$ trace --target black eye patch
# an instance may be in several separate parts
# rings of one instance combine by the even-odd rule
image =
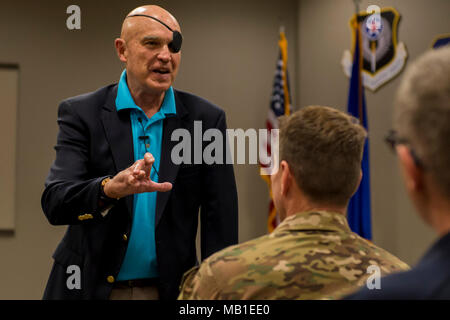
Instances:
[[[171,41],[169,44],[169,49],[174,53],[176,53],[180,51],[181,49],[183,39],[181,33],[177,31],[173,31],[172,43]]]
[[[152,16],[141,14],[133,14],[135,15],[130,15],[125,18],[127,18],[139,16],[150,18],[162,24],[163,25],[172,32],[172,41],[168,44],[169,50],[173,53],[178,53],[181,49],[183,38],[180,32],[172,29],[167,24],[160,20]]]

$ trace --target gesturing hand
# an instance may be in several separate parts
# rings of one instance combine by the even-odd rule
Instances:
[[[150,177],[152,166],[155,160],[152,154],[146,153],[143,159],[138,160],[130,167],[118,173],[115,177],[108,181],[104,187],[104,193],[111,198],[121,198],[133,194],[158,191],[161,192],[166,192],[172,189],[172,184],[168,182],[161,183],[157,183],[151,180]]]

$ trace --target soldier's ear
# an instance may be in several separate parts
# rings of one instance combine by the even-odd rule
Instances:
[[[289,165],[284,159],[280,164],[281,174],[281,191],[282,195],[286,195],[291,187],[292,183],[293,176]]]
[[[355,194],[359,187],[362,180],[363,174],[362,169],[360,169],[360,173],[358,182],[352,194],[352,196]]]

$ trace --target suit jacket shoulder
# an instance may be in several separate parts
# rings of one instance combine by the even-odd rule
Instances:
[[[380,279],[380,284],[381,288],[369,290],[365,288],[348,297],[349,300],[363,300],[372,299],[383,300],[406,299],[450,299],[450,234],[443,237],[432,246],[416,266],[409,271],[391,275]]]
[[[225,116],[225,112],[221,108],[209,101],[203,98],[190,93],[178,90],[174,90],[177,107],[177,112],[179,112],[181,107],[185,109],[180,112],[186,111],[192,119],[206,121],[210,119],[217,119]],[[183,105],[180,107],[177,105],[179,104]]]
[[[87,114],[91,114],[94,112],[98,112],[98,109],[105,106],[109,109],[115,108],[115,100],[117,93],[118,84],[111,84],[95,91],[68,98],[62,101],[60,105],[67,105],[76,110],[75,112],[82,115]],[[190,93],[175,89],[174,92],[177,105],[177,113],[185,114],[189,114],[191,118],[198,119],[198,120],[215,119],[222,117],[225,113],[221,108],[205,99]]]
[[[117,84],[112,84],[107,86],[100,88],[95,91],[91,92],[68,98],[62,101],[60,105],[67,105],[75,109],[78,114],[92,113],[99,110],[103,106],[106,104],[112,105],[110,104],[114,102],[117,92]]]

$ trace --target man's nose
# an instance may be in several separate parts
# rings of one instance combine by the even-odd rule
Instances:
[[[170,61],[171,57],[171,53],[169,49],[168,45],[164,45],[161,50],[158,54],[158,59],[159,59],[164,62],[166,62]]]

